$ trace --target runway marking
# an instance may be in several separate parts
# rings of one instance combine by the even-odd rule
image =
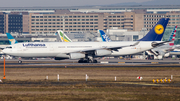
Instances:
[[[158,64],[160,62],[150,62],[153,64]]]
[[[107,61],[102,61],[99,63],[110,63]]]
[[[117,62],[120,63],[126,63],[124,62]]]

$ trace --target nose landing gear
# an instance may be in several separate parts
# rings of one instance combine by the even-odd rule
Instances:
[[[20,64],[23,62],[20,60],[17,62]]]

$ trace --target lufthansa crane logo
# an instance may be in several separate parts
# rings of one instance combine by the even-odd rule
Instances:
[[[157,24],[159,25],[156,25],[154,29],[156,34],[160,35],[161,34],[164,32],[164,28],[161,24]]]

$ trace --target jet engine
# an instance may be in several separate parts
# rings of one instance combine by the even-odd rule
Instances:
[[[76,59],[85,58],[85,54],[81,53],[70,53],[70,59]]]
[[[61,54],[61,53],[57,55],[54,59],[56,60],[60,60],[69,59],[69,55],[63,54]]]
[[[96,56],[101,56],[110,55],[111,54],[111,50],[108,50],[102,49],[100,50],[96,50],[95,53]]]
[[[60,57],[56,57],[53,59],[57,60],[61,60],[68,59],[70,58]]]

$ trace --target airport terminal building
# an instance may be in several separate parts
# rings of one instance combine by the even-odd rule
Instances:
[[[128,6],[98,7],[91,7],[28,7],[4,8],[0,8],[1,11],[0,16],[0,33],[3,34],[7,32],[11,33],[38,34],[51,34],[56,33],[57,30],[62,30],[66,33],[97,33],[98,30],[103,30],[106,32],[111,29],[122,29],[126,30],[130,32],[135,31],[141,33],[145,33],[151,29],[156,23],[160,19],[166,17],[170,18],[167,30],[166,30],[164,39],[167,39],[169,33],[175,25],[180,25],[180,7],[178,6]],[[140,38],[137,34],[134,39],[132,37],[132,40]],[[118,38],[114,38],[114,40],[121,40]],[[177,38],[179,43],[180,38]],[[178,29],[177,34],[180,33]]]

